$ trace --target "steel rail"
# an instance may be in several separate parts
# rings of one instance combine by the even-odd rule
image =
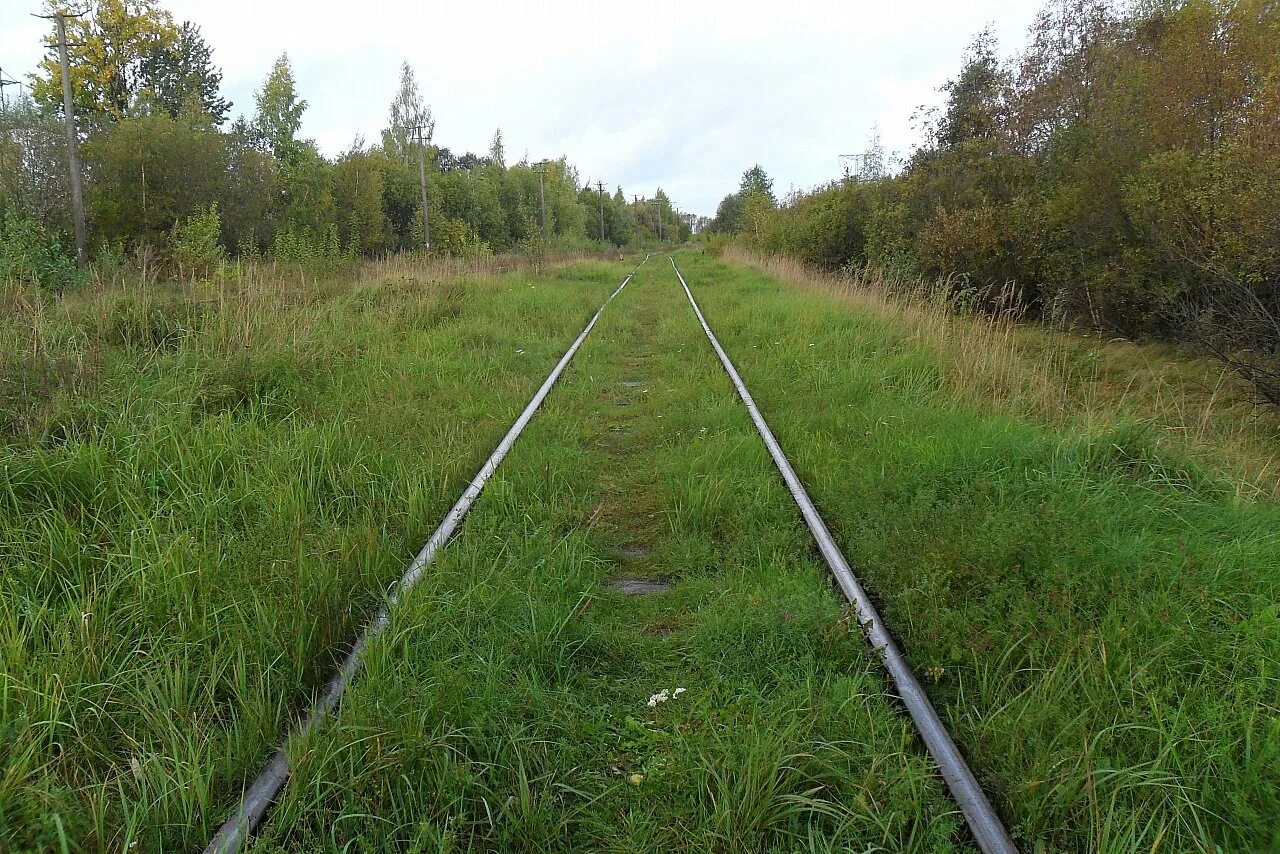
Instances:
[[[1017,854],[1015,845],[891,635],[871,600],[853,572],[732,362],[711,329],[673,257],[668,257],[703,329],[729,375],[814,537],[823,556],[848,600],[854,605],[858,619],[871,646],[881,656],[883,664],[978,843],[986,854]]]
[[[366,648],[388,625],[391,611],[419,579],[462,522],[484,487],[590,332],[607,306],[625,287],[650,256],[646,255],[601,305],[565,353],[421,550],[409,565],[376,618],[365,626],[338,670],[326,685],[324,692],[292,734],[291,739],[306,735],[333,712],[347,686],[353,681]],[[205,849],[205,854],[235,854],[258,827],[291,775],[285,741],[244,794],[234,813],[221,827]]]

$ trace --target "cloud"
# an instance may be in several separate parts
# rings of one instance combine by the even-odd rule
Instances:
[[[224,71],[224,90],[239,112],[253,111],[253,94],[276,56],[286,50],[292,58],[301,93],[310,102],[302,130],[331,155],[343,150],[357,134],[376,141],[384,123],[402,59],[411,61],[437,118],[436,140],[456,151],[486,151],[495,128],[502,127],[510,158],[568,156],[583,176],[645,195],[662,185],[681,209],[710,213],[746,168],[759,161],[782,189],[816,185],[839,175],[838,155],[861,150],[876,124],[888,149],[906,151],[913,140],[909,119],[920,103],[938,103],[937,87],[957,71],[963,50],[976,32],[994,19],[1005,51],[1018,48],[1040,0],[955,2],[855,3],[824,0],[623,3],[557,0],[510,2],[423,3],[415,0],[278,2],[274,0],[167,0],[174,17],[199,23]],[[0,64],[11,77],[32,69],[41,56],[38,0],[0,0]]]

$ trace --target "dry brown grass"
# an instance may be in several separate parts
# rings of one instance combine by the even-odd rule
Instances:
[[[1250,388],[1217,362],[1165,345],[1104,338],[1002,318],[956,314],[944,300],[922,296],[930,290],[921,286],[913,297],[891,289],[877,272],[864,270],[851,275],[826,275],[785,257],[757,255],[734,245],[724,249],[724,259],[821,293],[886,321],[945,358],[950,388],[959,398],[1061,427],[1093,432],[1123,420],[1138,420],[1155,430],[1161,442],[1232,477],[1238,484],[1237,496],[1280,498],[1280,416],[1255,404]]]

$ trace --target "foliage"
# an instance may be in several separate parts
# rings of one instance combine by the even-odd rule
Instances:
[[[69,189],[66,166],[67,160],[65,130],[59,118],[52,110],[42,106],[28,97],[9,100],[6,108],[0,111],[0,208],[12,206],[35,218],[51,230],[62,231],[71,228],[67,202]]]
[[[500,168],[505,168],[505,149],[501,130],[499,127],[495,132],[488,154],[490,162]]]
[[[169,243],[171,255],[181,271],[205,278],[220,268],[226,261],[227,253],[219,241],[222,229],[217,204],[213,203],[206,211],[192,215],[174,226]]]
[[[9,209],[0,219],[0,280],[12,282],[31,282],[49,290],[60,291],[81,281],[82,277],[76,266],[73,254],[63,249],[58,238],[48,233],[37,221]]]
[[[271,254],[276,260],[306,264],[334,260],[340,257],[342,248],[336,224],[326,229],[302,226],[287,223],[276,231]]]
[[[337,157],[327,157],[301,133],[307,102],[301,95],[287,53],[275,60],[255,94],[254,116],[226,122],[231,105],[220,94],[222,75],[198,27],[189,21],[178,27],[157,0],[102,0],[73,25],[72,38],[84,42],[69,55],[84,158],[88,227],[91,243],[112,248],[100,257],[130,257],[149,275],[160,269],[170,237],[216,205],[221,232],[216,242],[240,256],[308,260],[421,249],[423,242],[422,181],[412,126],[425,128],[425,180],[434,252],[472,256],[539,246],[538,251],[575,251],[600,241],[600,198],[566,158],[509,164],[501,131],[496,130],[488,153],[456,152],[432,142],[435,120],[411,66],[405,62],[378,144],[366,145],[360,136]],[[37,100],[19,99],[0,113],[0,212],[10,209],[31,216],[66,243],[70,234],[65,139],[59,116],[61,102],[55,63],[48,58],[35,85]],[[689,232],[664,192],[630,202],[619,188],[604,200],[605,241],[616,246],[687,239]]]
[[[1273,210],[1280,191],[1280,133],[1280,10],[1265,0],[1203,0],[1116,8],[1103,0],[1054,0],[1039,14],[1025,51],[1013,62],[1001,63],[990,31],[980,34],[966,53],[960,74],[944,87],[945,105],[923,116],[924,138],[899,174],[890,177],[861,173],[793,198],[773,212],[758,204],[750,217],[742,188],[725,199],[711,227],[738,234],[752,249],[793,254],[826,269],[884,263],[931,278],[950,276],[957,287],[971,290],[978,309],[1010,308],[1030,317],[1190,342],[1213,351],[1251,378],[1268,376],[1277,355],[1273,330],[1280,327],[1280,222]],[[1263,397],[1277,398],[1265,381],[1258,386]]]
[[[425,103],[418,86],[415,73],[410,63],[402,62],[399,87],[390,107],[388,125],[383,134],[383,148],[387,155],[406,163],[416,162],[416,141],[420,138],[425,145],[430,146],[434,135],[435,122],[430,106]]]
[[[711,230],[728,233],[736,233],[748,225],[747,217],[749,201],[755,196],[756,220],[749,224],[753,231],[759,231],[764,225],[758,220],[765,208],[775,208],[777,203],[772,188],[773,181],[757,163],[743,173],[738,191],[725,197],[719,205],[715,216],[709,226]]]
[[[765,196],[771,204],[776,204],[776,198],[773,192],[773,181],[767,175],[760,165],[756,164],[744,173],[741,180],[739,191],[744,198],[757,194]]]
[[[73,97],[76,109],[91,118],[121,119],[126,115],[136,96],[149,85],[148,72],[156,69],[150,63],[159,55],[175,50],[181,34],[170,13],[161,7],[159,0],[94,0],[91,11],[85,16],[66,19]],[[62,104],[61,72],[56,48],[51,48],[32,79],[32,94],[42,104],[58,107]],[[55,0],[46,0],[46,12],[60,11],[63,5]]]
[[[335,164],[333,171],[335,209],[340,212],[339,232],[342,243],[358,252],[368,254],[385,251],[391,226],[383,209],[384,187],[384,173],[391,166],[382,152],[370,152],[354,144]]]
[[[161,245],[179,221],[207,209],[227,193],[229,157],[225,138],[203,119],[173,118],[163,112],[111,124],[93,136],[83,149],[84,160],[93,177],[88,194],[88,204],[97,232],[107,240],[125,239]]]
[[[143,62],[142,70],[151,99],[175,118],[182,115],[208,115],[216,125],[224,124],[232,104],[219,95],[223,73],[212,63],[212,49],[203,39],[199,27],[189,22],[184,22],[174,42],[157,44]]]
[[[288,165],[299,156],[299,144],[296,137],[301,125],[301,118],[308,105],[306,101],[299,99],[290,63],[286,52],[276,60],[261,89],[255,93],[256,112],[254,119],[254,126],[278,161]]]

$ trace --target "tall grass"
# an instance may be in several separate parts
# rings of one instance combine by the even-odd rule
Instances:
[[[613,304],[473,510],[465,529],[402,606],[359,680],[326,731],[290,747],[298,772],[259,841],[260,850],[730,851],[966,850],[962,827],[937,778],[883,691],[873,663],[809,551],[807,535],[666,266],[649,263]],[[610,576],[659,577],[673,585],[669,593],[628,599],[603,585]],[[665,702],[647,703],[662,690],[686,689]],[[618,547],[640,544],[649,551],[625,558]]]
[[[465,483],[624,269],[617,263],[584,262],[539,275],[526,270],[494,276],[493,267],[394,259],[318,276],[247,265],[206,283],[105,282],[59,297],[19,287],[6,289],[0,356],[5,368],[0,483],[0,849],[56,849],[67,838],[77,848],[170,850],[194,847],[225,814],[230,799],[307,699]]]
[[[912,339],[947,360],[946,383],[953,392],[969,401],[1035,417],[1071,429],[1095,431],[1113,424],[1139,422],[1152,430],[1158,442],[1230,471],[1241,495],[1280,496],[1280,416],[1258,405],[1249,385],[1219,363],[1166,345],[1100,337],[1028,323],[1014,315],[966,314],[948,295],[953,289],[922,281],[899,281],[888,273],[865,267],[842,274],[823,273],[786,256],[763,256],[729,243],[723,250],[724,259],[833,296],[902,330]]]
[[[681,268],[762,409],[916,669],[931,676],[934,701],[1017,837],[1029,850],[1148,851],[1274,850],[1280,841],[1280,683],[1276,601],[1280,600],[1280,512],[1258,461],[1280,444],[1261,422],[1232,428],[1226,395],[1193,387],[1198,362],[1174,358],[1160,377],[1147,374],[1159,351],[945,314],[942,308],[886,295],[874,283],[783,279],[693,256]],[[1173,396],[1210,409],[1193,413],[1209,449],[1189,440]],[[1097,369],[1078,374],[1076,361],[1087,348]],[[1262,472],[1264,476],[1242,488],[1240,472]],[[790,277],[796,270],[776,264],[769,269]]]
[[[0,484],[0,848],[185,850],[201,845],[529,395],[624,270],[598,261],[493,276],[390,260],[353,276],[235,274],[210,283],[102,285],[63,298],[12,288],[0,356],[32,382],[8,387]],[[289,746],[295,772],[257,850],[967,850],[966,831],[862,640],[668,266],[649,264],[614,303],[449,546],[394,615],[334,721]],[[1243,488],[1233,472],[1268,447],[1262,421],[1230,437],[1228,394],[1214,396],[1204,448],[1173,428],[1177,407],[1142,390],[1182,384],[1199,363],[1175,361],[1168,377],[1142,374],[1130,347],[963,317],[848,282],[795,282],[695,255],[680,263],[708,316],[1010,828],[1027,851],[1268,851],[1280,843],[1276,602],[1280,600],[1280,512],[1264,488]],[[628,599],[604,584],[611,576],[662,579],[669,593]]]

